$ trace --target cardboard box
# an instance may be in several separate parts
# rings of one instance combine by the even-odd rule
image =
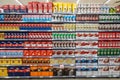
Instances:
[[[68,9],[68,7],[67,3],[63,3],[62,5],[63,7],[62,8],[64,9],[62,9],[64,13],[67,13]]]
[[[14,71],[15,73],[15,67],[17,66],[8,66],[8,76],[15,76]]]
[[[7,65],[11,65],[11,59],[4,59],[4,64]]]
[[[47,54],[46,50],[41,50],[41,56],[47,56]]]
[[[53,3],[51,2],[49,2],[47,3],[48,7],[48,13],[52,13],[52,11]]]
[[[41,51],[42,50],[36,50],[36,55],[38,56],[42,56]]]
[[[76,76],[82,77],[86,77],[87,75],[87,70],[86,66],[79,66],[77,67]]]
[[[89,64],[87,67],[86,76],[89,77],[93,76],[92,70],[93,66],[89,66]]]
[[[99,76],[99,71],[98,66],[93,66],[92,69],[92,76],[96,77]]]
[[[63,76],[75,76],[75,68],[71,66],[72,67],[64,67],[63,72]]]
[[[56,67],[54,67],[53,70],[53,75],[56,76],[63,76],[63,69]]]
[[[72,3],[67,3],[68,11],[66,12],[70,13],[74,12],[72,10]]]
[[[36,1],[32,3],[33,7],[33,13],[38,13],[38,2]]]
[[[7,67],[0,67],[0,77],[3,77],[8,76]]]
[[[0,59],[0,65],[10,65],[10,59]]]
[[[10,59],[11,63],[11,65],[22,65],[22,59]]]
[[[110,63],[110,59],[108,58],[99,58],[98,60],[98,64],[101,65],[109,65]]]
[[[120,66],[110,66],[110,75],[113,77],[119,77],[120,75]]]
[[[48,72],[49,68],[48,66],[43,66],[42,69],[44,71],[41,72],[41,76],[49,76],[49,70]]]
[[[39,67],[38,69],[38,66],[32,66],[30,67],[31,73],[30,71],[30,76],[40,76],[39,72],[38,71]]]
[[[38,5],[38,13],[43,13],[43,3],[39,2]]]
[[[54,2],[53,5],[53,12],[56,13],[58,12],[58,3]]]
[[[109,71],[110,73],[109,69],[109,66],[99,66],[100,72],[100,76],[106,77],[109,76]]]
[[[30,56],[29,50],[25,50],[23,51],[24,55],[25,56]]]
[[[47,13],[48,11],[48,5],[45,1],[43,4],[43,13]]]
[[[33,13],[33,4],[34,3],[30,2],[28,4],[28,13]]]
[[[23,66],[24,70],[24,76],[30,76],[30,66]]]
[[[118,57],[114,58],[116,57],[112,58],[110,58],[110,65],[120,65],[120,58]]]
[[[51,50],[47,50],[47,56],[52,56],[53,51]]]
[[[37,56],[36,50],[29,50],[30,56]]]
[[[74,14],[77,10],[77,4],[73,3],[72,6],[72,11]]]

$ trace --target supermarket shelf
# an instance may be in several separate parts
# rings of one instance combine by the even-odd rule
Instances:
[[[40,15],[51,14],[55,15],[53,14],[69,14],[73,15],[80,14],[87,14],[85,15],[94,14],[99,14],[97,15],[106,14],[110,15],[109,14],[111,15],[112,14],[116,14],[120,15],[120,13],[17,13],[13,12],[14,13],[0,13],[1,14],[5,15],[6,14],[21,14],[22,16],[22,14],[26,15],[30,15],[31,14],[31,15],[35,14],[36,15]]]
[[[77,32],[94,32],[92,33],[97,32],[120,32],[120,30],[86,30],[82,31],[84,30],[80,30],[78,31],[74,31]]]
[[[106,41],[113,40],[111,41],[116,40],[120,40],[120,39],[76,39],[76,41],[95,41],[106,40],[104,41],[108,40]]]
[[[15,76],[11,76],[13,77],[0,77],[0,79],[5,79],[6,78],[13,79],[17,78],[16,79],[20,78],[25,79],[25,78],[36,79],[51,79],[49,78],[54,79],[60,78],[58,79],[69,78],[75,78],[75,76],[47,76],[49,77],[45,76],[35,76],[37,77],[31,76],[17,76],[19,77]]]
[[[75,66],[75,62],[74,64],[54,64],[50,66],[56,66],[56,67],[61,65],[66,66]]]
[[[13,59],[22,58],[53,58],[50,56],[0,56],[0,58],[15,58]]]
[[[21,64],[15,65],[11,64],[13,65],[9,64],[11,65],[0,65],[2,67],[3,66],[7,66],[5,67],[10,66],[53,66],[50,64],[23,64],[19,65]]]
[[[76,21],[76,23],[95,23],[93,24],[100,23],[120,23],[120,21]]]
[[[6,15],[7,14],[12,15],[12,14],[25,15],[52,15],[56,14],[67,15],[76,15],[76,13],[0,13],[1,14]]]
[[[97,66],[119,66],[120,64],[100,64]]]
[[[1,41],[94,41],[107,40],[107,41],[112,40],[118,40],[116,41],[120,40],[120,39],[75,39],[77,40],[73,39],[3,39],[5,40],[0,40]]]
[[[59,50],[75,50],[77,48],[74,47],[72,48],[54,48],[52,49]]]
[[[113,24],[117,23],[120,24],[120,21],[63,21],[65,22],[61,21],[48,21],[42,22],[38,21],[40,22],[34,21],[35,22],[23,21],[0,21],[0,23],[52,23],[57,24],[70,23],[96,23],[94,24],[99,23],[115,23]]]
[[[5,40],[0,40],[1,41],[93,41],[106,40],[120,40],[120,39],[3,39]]]
[[[44,30],[46,31],[42,30],[10,30],[12,31],[8,30],[0,30],[0,32],[54,32],[50,30]],[[57,31],[56,30],[56,32],[57,32]]]
[[[89,50],[90,49],[100,49],[98,48],[87,47],[85,48],[76,48],[76,50],[80,50],[83,49],[81,50],[85,49]]]
[[[120,47],[99,47],[99,49],[110,49],[108,48],[116,49],[120,49]]]
[[[10,77],[0,77],[0,79],[8,79],[6,78],[13,79],[20,79],[18,78],[24,79],[28,79],[26,78],[33,79],[67,79],[65,78],[70,79],[84,79],[84,78],[86,79],[93,78],[91,79],[95,78],[93,79],[100,78],[108,78],[115,79],[120,78],[120,76],[51,76],[45,77],[47,76],[41,76],[37,77],[36,75],[36,77],[30,76],[22,76],[16,77],[18,76],[14,76]]]
[[[92,79],[95,78],[111,78],[109,79],[116,78],[120,78],[120,76],[104,76],[100,75],[102,76],[76,76],[76,78],[86,78],[84,79],[89,78],[87,79],[92,78]]]
[[[99,23],[110,23],[117,24],[115,23],[120,24],[120,21],[99,21]]]
[[[75,21],[73,22],[74,21],[62,22],[58,21],[60,22],[56,21],[43,21],[45,22],[41,21],[33,21],[35,22],[31,21],[32,22],[26,21],[0,21],[0,23],[54,23],[58,24],[69,23],[75,23]]]
[[[10,15],[14,14],[23,15],[41,15],[50,14],[54,14],[52,13],[18,13],[12,12],[14,13],[0,13],[0,14],[7,15],[7,14]]]
[[[109,15],[114,14],[118,15],[116,14],[120,15],[120,13],[75,13],[77,14],[81,14],[79,15],[83,14],[90,15],[88,14],[92,14],[101,15],[106,14]]]
[[[56,40],[58,39],[3,39],[5,40],[0,40],[1,41],[75,41],[75,39],[65,39],[67,40],[62,39]]]
[[[0,30],[0,32],[47,32],[60,33],[64,32],[67,33],[75,33],[77,31],[73,30],[75,31],[59,31],[47,30],[16,30],[12,31],[14,30],[8,31],[10,30],[6,31],[8,30]]]
[[[120,64],[117,65],[113,64],[108,64],[106,65],[102,64],[98,64],[98,62],[91,64],[93,63],[86,63],[86,65],[82,64],[83,65],[79,65],[82,63],[75,63],[75,60],[81,58],[97,58],[95,59],[99,60],[99,58],[120,58],[120,55],[118,55],[112,56],[114,55],[108,56],[101,56],[97,55],[93,56],[81,56],[71,55],[73,56],[68,55],[66,56],[64,55],[60,56],[62,55],[41,56],[22,56],[24,55],[16,56],[15,55],[11,57],[5,56],[0,56],[1,60],[2,58],[5,59],[10,58],[16,59],[21,58],[19,59],[26,58],[49,58],[55,60],[58,58],[62,59],[67,58],[73,59],[72,64],[66,64],[67,62],[64,64],[57,64],[59,63],[51,64],[41,64],[43,63],[35,64],[30,64],[32,63],[26,64],[10,64],[8,65],[4,64],[0,64],[0,66],[52,66],[61,68],[61,65],[63,69],[65,66],[70,67],[74,67],[74,68],[78,66],[98,66],[120,66]],[[34,24],[82,24],[80,23],[84,24],[88,23],[95,24],[120,24],[120,21],[102,21],[98,20],[100,21],[54,21],[51,18],[49,21],[33,21],[34,20],[30,21],[0,21],[0,24],[18,24],[27,24],[25,23]],[[97,50],[103,48],[103,49],[110,48],[117,48],[115,47],[102,47],[94,46],[84,47],[84,45],[81,49],[81,46],[77,47],[70,47],[66,48],[60,47],[61,48],[56,47],[44,48],[25,48],[21,46],[22,47],[11,47],[13,48],[8,47],[0,48],[0,50],[32,50],[64,50],[75,50],[73,51],[80,50]],[[15,79],[16,78],[20,79],[21,78],[26,79],[24,78],[43,79],[41,78],[45,79],[48,78],[48,79],[52,78],[56,79],[57,78],[75,78],[81,79],[79,78],[118,78],[116,77],[120,78],[120,73],[119,76],[115,76],[111,75],[107,76],[102,75],[98,76],[88,76],[90,75],[82,76],[41,76],[37,77],[29,76],[16,76],[0,77],[0,79],[11,78]],[[69,33],[86,32],[104,32],[120,32],[119,28],[118,30],[94,30],[96,29],[85,31],[87,30],[83,31],[85,30],[76,31],[77,29],[73,31],[54,31],[51,29],[46,30],[48,29],[41,31],[43,30],[37,30],[35,29],[31,31],[30,29],[28,30],[22,30],[10,31],[0,30],[0,32],[48,32],[55,33]],[[104,15],[110,15],[114,14],[116,15],[120,15],[120,13],[0,13],[1,16],[1,14],[6,15],[6,14],[10,15],[14,14],[23,15],[55,15],[78,15],[76,14],[81,15],[83,14],[88,15],[99,15],[97,16]],[[59,40],[56,38],[54,39],[10,39],[0,40],[1,41],[54,41],[52,42],[57,41],[73,41],[71,42],[81,41],[91,41],[108,40],[120,40],[120,39],[101,39],[97,38],[91,39],[68,39],[66,40],[62,39],[60,40],[60,37]],[[119,48],[120,50],[120,47],[116,47]],[[50,20],[52,20],[51,22]],[[21,27],[20,29],[22,29]],[[96,73],[95,75],[97,75]]]
[[[100,39],[76,39],[76,41],[98,41]]]
[[[23,21],[0,21],[0,23],[18,23],[16,24],[21,23],[19,24],[24,23],[64,23],[62,22],[56,22],[48,21],[42,22],[38,21],[40,22],[37,22],[33,21],[35,22]]]
[[[107,57],[110,58],[120,58],[120,53],[119,55],[115,55],[107,56],[98,56],[98,58],[103,58]]]
[[[76,30],[76,32],[99,32],[99,30]]]
[[[2,39],[4,40],[0,40],[1,41],[27,41],[29,39]]]
[[[83,30],[75,31],[77,30],[71,31],[66,31],[62,30],[64,31],[60,31],[46,30],[10,30],[12,31],[8,30],[0,30],[0,32],[48,32],[59,33],[66,32],[64,33],[69,33],[82,32],[94,32],[92,33],[97,32],[120,32],[120,30]]]
[[[65,56],[66,55],[59,56],[61,55],[53,56],[55,55],[51,56],[51,58],[75,58],[75,56],[74,55],[70,56],[71,55]]]
[[[59,56],[0,56],[0,58],[15,58],[13,59],[18,58],[75,58],[75,56],[71,56],[67,55],[69,56],[63,56],[65,55],[61,56],[57,55]]]
[[[120,58],[120,55],[116,55],[112,56],[114,55],[108,56],[79,56],[73,55],[75,56],[70,56],[69,55],[67,56],[62,55],[64,56],[58,56],[60,55],[56,56],[52,55],[53,56],[0,56],[0,58],[107,58],[105,57],[110,58]]]
[[[75,54],[75,58],[120,58],[120,55],[112,56],[114,55],[108,56],[97,56],[99,55],[95,56],[76,56]]]
[[[120,39],[97,39],[100,40],[120,40]]]
[[[21,64],[15,65],[11,64],[13,65],[9,64],[11,65],[0,65],[2,67],[3,66],[7,66],[5,67],[10,66],[53,66],[58,67],[62,65],[65,66],[72,66],[70,67],[74,66],[72,67],[77,66],[75,67],[82,66],[89,66],[87,65],[94,66],[119,66],[119,64],[114,64],[116,65],[110,64],[101,64],[95,63],[97,64],[92,63],[94,64],[90,63],[86,63],[82,64],[84,63],[80,63],[68,64],[44,64],[40,63],[42,64],[23,64],[19,65]],[[80,66],[80,64],[81,64],[81,65]]]
[[[13,65],[9,64],[11,65],[0,65],[1,66],[56,66],[57,67],[61,65],[66,66],[75,66],[75,64],[44,64],[40,63],[38,64],[22,64],[18,65],[20,64],[16,65],[11,64]]]
[[[94,49],[96,50],[97,49],[105,49],[109,48],[107,49],[112,48],[113,48],[117,49],[115,48],[120,49],[120,47],[103,47],[93,48],[89,47],[88,49],[88,47],[84,48],[22,48],[18,47],[20,48],[0,48],[0,50],[23,50],[21,49],[26,50],[32,49],[30,50],[76,50],[74,49],[79,50],[87,49],[85,50]]]
[[[116,48],[114,49],[120,49],[120,47],[101,47],[95,48],[87,47],[85,48],[76,48],[77,50],[80,49],[78,50],[85,49],[105,49],[114,48],[112,49]]]
[[[76,66],[119,66],[119,64],[114,64],[116,65],[110,64],[100,64],[97,62],[95,63],[76,63]]]
[[[0,50],[30,50],[28,49],[33,50],[74,50],[76,48],[0,48]]]
[[[48,33],[46,32],[58,33],[63,33],[61,32],[70,33],[75,33],[77,31],[59,31],[47,30],[15,30],[17,31],[10,30],[12,31],[4,30],[0,30],[0,32],[44,32]]]

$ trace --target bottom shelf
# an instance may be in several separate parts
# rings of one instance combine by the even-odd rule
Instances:
[[[0,79],[3,79],[8,78],[13,79],[17,78],[15,79],[19,78],[23,78],[22,79],[26,78],[39,79],[39,78],[42,79],[50,79],[48,78],[54,79],[61,78],[59,79],[66,78],[120,78],[120,76],[38,76],[40,77],[34,76],[35,77],[31,76],[20,76],[16,77],[18,76],[14,76],[12,77],[0,77]]]

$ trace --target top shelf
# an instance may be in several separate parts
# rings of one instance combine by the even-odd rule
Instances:
[[[120,13],[0,13],[1,14],[5,15],[6,14],[15,14],[22,15],[20,14],[29,15],[27,14],[31,15],[35,14],[33,15],[53,15],[57,14],[70,15],[83,14],[89,15],[89,14],[93,15],[92,14],[98,15],[97,14],[99,15],[104,14],[114,14],[118,15],[116,14],[120,15]]]

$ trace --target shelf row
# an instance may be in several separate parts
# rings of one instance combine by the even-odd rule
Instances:
[[[85,57],[79,58],[1,58],[0,61],[0,66],[11,66],[9,65],[14,66],[22,66],[23,64],[23,66],[27,65],[25,66],[29,65],[34,66],[36,65],[41,66],[61,66],[59,65],[67,66],[77,66],[75,67],[80,66],[119,66],[120,64],[120,56],[118,57],[96,57],[98,58],[93,57],[83,58]]]
[[[114,66],[119,67],[119,63],[118,65],[114,65],[106,64],[108,65],[104,64],[101,64],[97,65],[89,63],[85,63],[87,64],[84,63],[82,64],[81,65],[73,64],[53,64],[55,65],[49,64],[28,64],[14,65],[9,64],[11,65],[0,65],[0,68],[3,67],[16,66],[18,67],[23,66],[42,66],[40,67],[44,66],[48,66],[61,67],[59,66],[68,67],[89,67],[87,66],[94,67],[98,67],[107,66],[105,67]],[[82,65],[84,64],[85,64],[86,65]]]
[[[85,49],[87,48],[89,49],[94,48],[92,49],[96,48],[94,49],[101,48],[120,48],[120,41],[118,40],[111,40],[105,41],[107,40],[102,40],[100,41],[0,41],[0,49],[80,49],[85,48]]]
[[[60,40],[64,40],[68,41],[71,40],[75,41],[74,40],[78,41],[79,39],[80,41],[84,40],[82,41],[87,40],[91,40],[89,41],[94,40],[95,42],[95,40],[99,41],[100,40],[120,40],[120,32],[82,32],[66,33],[60,33],[44,32],[3,32],[5,33],[0,33],[0,40],[4,41],[5,40],[9,40],[9,41],[11,40],[18,41],[16,40],[21,41],[19,40],[23,41],[32,40],[39,41],[40,39],[40,41],[44,40],[48,41],[46,40],[51,41],[49,40],[53,41],[58,40],[58,41]]]
[[[108,41],[120,41],[120,39],[68,39],[70,40],[62,39],[1,39],[0,41],[49,41],[47,42],[52,41],[103,41],[101,40]]]
[[[0,78],[59,78],[63,78],[70,77],[68,78],[87,77],[120,77],[120,15],[119,11],[117,7],[114,8],[107,5],[101,4],[84,4],[66,3],[54,2],[56,3],[48,2],[36,2],[32,1],[34,2],[29,2],[27,6],[25,5],[22,6],[18,5],[5,5],[1,7],[4,12],[0,14]]]
[[[5,56],[0,56],[1,59],[5,59],[10,58],[8,59],[15,58],[13,59],[24,58],[52,58],[50,59],[59,58],[64,58],[62,59],[67,58],[119,58],[120,56],[120,55],[114,55],[108,54],[110,55],[102,55],[104,56],[99,55],[95,56],[97,55],[94,56],[92,55],[90,56],[91,55],[87,56],[82,57],[84,56],[74,55],[59,55],[45,56],[21,56],[17,55],[13,56],[9,55]]]
[[[58,78],[56,77],[60,78],[59,77],[65,78],[69,77],[68,78],[74,77],[72,78],[79,77],[89,77],[87,76],[92,77],[90,76],[94,77],[93,76],[95,77],[98,76],[111,77],[115,76],[113,77],[119,77],[120,73],[119,72],[119,66],[101,66],[97,67],[99,66],[93,67],[94,66],[89,67],[91,66],[83,67],[81,66],[76,68],[74,67],[66,67],[62,68],[60,67],[44,66],[10,66],[6,67],[1,67],[0,69],[1,77],[11,78],[15,78],[13,77],[18,78]],[[103,72],[106,72],[106,74],[103,74]]]
[[[44,50],[46,49],[42,50],[38,49],[38,50],[33,49],[29,49],[23,50],[25,49],[17,50],[18,49],[14,50],[0,50],[0,56],[1,58],[5,58],[10,57],[8,58],[12,57],[10,58],[15,57],[13,58],[18,57],[22,57],[20,58],[25,57],[34,57],[32,58],[37,57],[35,58],[39,57],[37,58],[42,57],[44,58],[47,57],[45,58],[54,57],[52,58],[59,57],[57,58],[62,57],[64,58],[69,57],[73,58],[76,57],[84,57],[82,58],[87,57],[113,57],[111,56],[115,57],[120,56],[120,48],[108,48],[104,49],[104,48],[89,49],[85,48],[87,49],[76,49],[72,50],[74,49],[66,50],[68,49],[64,50],[61,49],[57,50],[48,50],[50,49],[46,50],[48,49]]]
[[[96,14],[102,13],[104,14],[109,13],[107,14],[112,13],[118,13],[120,12],[119,10],[119,6],[113,7],[106,4],[81,4],[73,3],[69,3],[63,2],[65,3],[61,2],[63,3],[59,2],[45,2],[31,1],[33,2],[28,2],[28,4],[26,5],[20,6],[22,5],[4,5],[0,7],[2,8],[4,13],[36,13],[34,14],[38,13],[42,14],[40,13],[46,13],[44,14],[49,13],[69,13],[67,14],[72,13],[81,13],[79,14],[83,13],[81,14],[87,13],[85,14],[90,13],[98,13]]]
[[[87,21],[88,23],[89,21],[92,22],[92,21],[95,22],[100,22],[98,21],[103,22],[108,22],[106,21],[111,22],[119,22],[120,20],[120,15],[119,14],[115,15],[116,14],[110,15],[112,14],[105,15],[101,15],[93,14],[85,15],[87,14],[83,15],[79,14],[75,15],[64,15],[60,14],[56,15],[48,15],[50,14],[42,15],[24,15],[20,14],[22,15],[12,14],[6,15],[8,14],[2,15],[1,13],[0,18],[0,22],[6,22],[6,21],[10,22],[8,21],[12,22],[16,21],[17,22],[70,22],[68,21],[73,22],[79,21],[78,22],[80,21],[85,22]]]
[[[80,79],[87,78],[85,79],[90,78],[114,78],[112,79],[117,78],[119,78],[119,76],[112,75],[106,76],[103,75],[99,76],[76,76],[78,77],[72,76],[61,76],[63,77],[59,76],[37,76],[39,77],[35,76],[37,77],[29,76],[22,76],[18,77],[20,76],[16,77],[17,76],[11,77],[0,77],[2,79],[6,79],[4,78],[8,79],[6,78],[15,79],[21,78],[21,79],[25,78],[28,79],[26,78],[36,79],[40,79],[38,78],[43,79],[59,79],[57,78],[62,79],[66,79],[64,78],[72,79],[72,78],[76,79],[80,78],[78,79],[82,78]]]
[[[96,49],[100,49],[98,48],[105,49],[112,49],[110,48],[116,49],[116,48],[120,49],[120,47],[105,47],[93,48],[95,47],[91,48],[11,48],[8,47],[4,48],[0,48],[0,50],[71,50],[80,49],[78,50],[85,49],[89,49],[87,50]]]
[[[0,15],[55,15],[59,14],[64,15],[120,15],[120,13],[0,13]]]
[[[93,31],[97,32],[98,31],[119,31],[120,29],[120,24],[102,24],[92,23],[94,24],[90,23],[85,23],[87,24],[79,23],[80,24],[76,23],[78,24],[73,23],[69,24],[68,23],[64,24],[57,24],[43,23],[32,24],[30,23],[31,24],[24,23],[26,24],[22,23],[20,24],[16,24],[10,23],[12,24],[7,23],[9,24],[5,23],[6,24],[2,23],[0,25],[0,31],[13,31],[13,32],[17,31],[15,32],[19,31],[23,32],[26,31],[35,32],[33,31],[38,32],[36,31],[45,32],[77,32],[81,31],[83,32],[88,31],[86,32],[91,31],[89,32]]]
[[[58,24],[69,23],[85,23],[83,24],[87,23],[91,23],[96,24],[94,23],[103,24],[112,24],[110,23],[115,24],[120,24],[120,21],[54,21],[40,22],[35,21],[37,22],[34,21],[30,22],[31,21],[24,22],[26,21],[0,21],[0,23],[5,23],[3,24],[8,23],[15,23],[13,24],[17,23],[21,23],[19,24],[24,23],[45,23],[43,24],[48,23]]]
[[[58,33],[70,33],[83,32],[120,32],[119,30],[92,30],[88,31],[90,30],[86,30],[72,31],[66,31],[68,30],[64,31],[66,30],[62,31],[58,31],[48,30],[44,31],[46,30],[43,31],[39,30],[32,30],[34,31],[30,30],[13,30],[15,31],[11,30],[12,31],[8,30],[0,30],[0,34],[2,32],[27,32],[25,33],[30,32],[45,32]]]

